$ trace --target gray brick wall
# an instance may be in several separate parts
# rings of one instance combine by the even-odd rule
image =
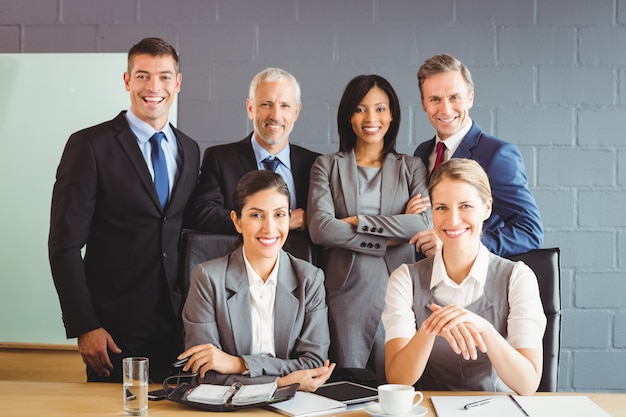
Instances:
[[[202,147],[241,139],[251,128],[244,109],[249,80],[258,71],[270,65],[283,67],[293,72],[302,84],[304,106],[292,140],[323,153],[338,150],[335,116],[338,101],[347,80],[360,73],[378,73],[388,78],[398,91],[402,103],[403,117],[398,150],[411,153],[419,142],[433,135],[419,103],[415,74],[422,61],[434,53],[449,52],[468,63],[476,81],[476,98],[472,116],[483,128],[520,146],[546,228],[545,247],[558,246],[562,249],[564,315],[560,390],[626,391],[626,186],[626,0],[180,0],[0,0],[0,52],[124,52],[143,36],[161,36],[179,48],[184,79],[179,101],[179,127],[197,139]]]

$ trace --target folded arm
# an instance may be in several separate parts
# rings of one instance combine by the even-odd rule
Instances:
[[[331,159],[318,158],[312,168],[308,202],[309,230],[312,240],[317,244],[327,247],[338,247],[374,256],[385,256],[388,242],[393,241],[405,243],[419,230],[427,229],[432,227],[431,214],[428,208],[426,184],[421,171],[417,169],[412,170],[406,200],[396,214],[362,215],[338,212],[335,207],[345,207],[345,196],[341,190],[333,189],[333,184],[337,183],[336,179],[330,177],[338,174],[331,172]],[[414,167],[419,169],[421,164]]]

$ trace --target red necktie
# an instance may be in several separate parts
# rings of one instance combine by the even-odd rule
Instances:
[[[431,176],[440,165],[443,161],[444,157],[444,152],[446,148],[443,142],[441,141],[437,143],[437,152],[435,162],[432,169],[431,174]]]

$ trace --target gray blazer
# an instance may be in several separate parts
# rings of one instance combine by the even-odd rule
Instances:
[[[415,251],[413,246],[406,244],[387,247],[387,240],[406,242],[418,231],[432,229],[431,209],[415,215],[399,214],[404,213],[408,200],[417,194],[428,196],[427,185],[428,175],[422,161],[417,158],[403,154],[389,153],[385,158],[382,165],[381,215],[360,215],[358,228],[338,219],[358,214],[358,176],[356,158],[353,151],[319,156],[311,169],[307,217],[309,232],[313,242],[326,248],[325,261],[326,287],[330,289],[340,289],[348,277],[357,254],[384,257],[390,272],[403,263],[412,262],[415,258]]]
[[[246,362],[250,370],[249,376],[219,374],[215,372],[208,373],[203,382],[218,384],[229,384],[236,381],[250,384],[272,381],[293,371],[319,367],[327,357],[330,340],[325,299],[324,276],[322,270],[281,250],[275,301],[275,357],[250,355],[252,348],[252,333],[249,286],[241,245],[229,255],[199,264],[193,271],[190,291],[183,310],[183,318],[185,334],[185,345],[187,349],[195,345],[211,343],[227,353],[242,357]]]

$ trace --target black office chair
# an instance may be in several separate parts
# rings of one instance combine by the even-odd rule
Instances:
[[[184,283],[183,296],[186,298],[190,284],[191,274],[195,266],[199,263],[226,255],[236,246],[239,240],[239,235],[235,235],[217,234],[186,229],[182,233],[182,252],[184,257],[183,270]],[[317,258],[317,249],[311,242],[307,233],[303,232],[290,232],[283,249],[294,256],[316,264]]]
[[[558,371],[560,355],[561,327],[561,318],[562,314],[561,303],[560,248],[555,248],[532,250],[526,253],[510,256],[509,259],[526,263],[533,271],[537,277],[541,299],[543,304],[544,312],[547,318],[547,325],[543,340],[543,372],[538,391],[543,392],[556,392],[558,388]]]

